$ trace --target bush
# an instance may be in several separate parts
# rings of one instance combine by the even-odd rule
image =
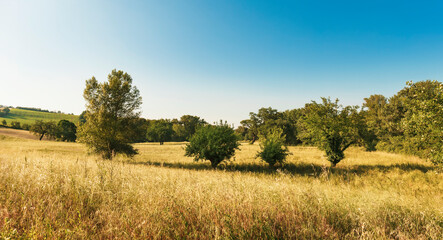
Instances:
[[[74,123],[67,120],[60,120],[57,125],[56,134],[56,138],[61,141],[75,142],[76,138],[76,132],[77,128],[75,124]]]
[[[30,125],[25,123],[25,124],[22,125],[22,129],[26,130],[30,130],[31,125],[30,127]]]
[[[260,139],[265,139],[260,144],[261,151],[257,153],[256,157],[261,159],[266,162],[272,167],[276,164],[283,164],[289,152],[285,144],[285,135],[283,135],[283,131],[280,129],[273,129],[268,136],[264,137],[260,137]]]
[[[2,123],[3,126],[7,126],[7,121],[5,120],[3,120]]]
[[[226,124],[220,124],[218,125],[209,125],[199,128],[191,138],[189,144],[186,145],[185,152],[185,156],[195,157],[194,158],[195,161],[204,160],[209,160],[213,168],[214,168],[220,163],[224,160],[228,160],[235,154],[235,150],[238,149],[239,145],[238,138],[233,129]]]
[[[20,122],[16,121],[12,121],[14,122],[11,122],[11,127],[15,129],[21,129],[21,125]]]

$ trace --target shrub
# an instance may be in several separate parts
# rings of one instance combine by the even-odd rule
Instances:
[[[12,121],[11,123],[11,127],[15,129],[21,129],[21,125],[20,122],[16,121]]]
[[[3,120],[2,123],[3,126],[7,126],[7,121],[5,120]]]
[[[266,162],[272,167],[276,164],[283,164],[289,152],[285,144],[285,136],[281,129],[275,129],[270,131],[272,132],[266,136],[261,136],[260,139],[264,139],[260,144],[261,151],[257,153],[256,157],[261,159]]]
[[[220,163],[224,160],[228,160],[235,154],[235,150],[238,149],[239,145],[238,138],[233,129],[226,124],[220,124],[218,125],[209,125],[199,128],[191,138],[189,144],[186,145],[185,151],[185,156],[195,157],[194,158],[195,161],[204,160],[209,160],[213,168],[214,168]]]
[[[22,125],[22,129],[26,130],[30,130],[31,125],[30,127],[30,125],[25,123],[25,124]]]

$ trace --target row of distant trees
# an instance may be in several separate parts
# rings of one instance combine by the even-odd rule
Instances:
[[[335,162],[344,156],[343,151],[353,144],[365,147],[367,151],[382,150],[416,155],[441,164],[443,156],[443,85],[440,81],[408,82],[406,87],[390,98],[380,95],[372,95],[364,100],[363,106],[341,106],[337,100],[333,101],[328,98],[322,98],[322,102],[314,102],[308,103],[302,108],[281,112],[271,108],[262,108],[256,113],[251,112],[249,119],[242,121],[240,127],[235,130],[243,139],[248,140],[252,143],[268,133],[275,128],[281,129],[286,137],[284,142],[289,145],[316,145],[325,150],[331,162]]]
[[[280,112],[272,108],[260,108],[257,113],[251,112],[249,119],[241,121],[241,126],[234,130],[226,124],[209,124],[197,116],[185,115],[178,119],[149,120],[141,118],[138,110],[142,102],[137,88],[133,86],[130,75],[121,71],[113,70],[108,76],[108,82],[99,83],[94,77],[86,81],[86,87],[83,95],[87,103],[86,110],[81,115],[77,136],[79,141],[85,143],[91,151],[101,154],[103,158],[110,159],[120,152],[132,157],[138,151],[129,143],[149,141],[162,143],[170,141],[189,141],[185,153],[197,160],[205,159],[210,160],[214,167],[221,161],[232,157],[238,145],[238,140],[245,140],[251,142],[260,141],[261,152],[256,155],[272,165],[283,162],[288,153],[286,145],[307,145],[316,146],[325,151],[328,160],[334,166],[345,157],[344,150],[353,145],[362,146],[368,151],[382,150],[413,154],[430,160],[437,164],[443,163],[443,83],[435,81],[408,82],[406,87],[390,98],[379,95],[372,95],[364,99],[364,106],[342,106],[338,99],[322,98],[320,102],[313,101],[300,108]],[[61,123],[37,122],[29,129],[42,137],[46,135],[58,139],[64,139],[51,130],[46,129],[68,129],[68,123]],[[77,128],[70,122],[70,130]]]

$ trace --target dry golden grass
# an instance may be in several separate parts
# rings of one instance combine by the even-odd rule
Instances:
[[[209,163],[193,162],[191,158],[184,157],[183,144],[136,144],[141,153],[132,160],[121,158],[110,161],[103,161],[93,156],[86,155],[84,146],[75,143],[41,142],[0,136],[0,238],[71,239],[174,239],[178,238],[205,239],[257,239],[261,238],[318,239],[442,239],[443,224],[443,176],[433,166],[414,157],[379,152],[368,153],[354,147],[346,152],[347,158],[331,170],[321,151],[309,147],[290,147],[292,154],[285,166],[276,170],[269,169],[266,164],[254,158],[258,145],[242,145],[234,160],[221,166],[216,170],[212,170]]]

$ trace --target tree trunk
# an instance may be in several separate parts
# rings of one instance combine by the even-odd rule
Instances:
[[[44,136],[44,132],[43,135],[42,133],[39,139],[41,141]]]
[[[331,161],[331,166],[332,168],[336,167],[336,164],[338,163],[332,162]]]

